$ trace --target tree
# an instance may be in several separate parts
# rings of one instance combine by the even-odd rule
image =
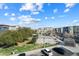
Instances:
[[[8,30],[4,32],[2,32],[4,33],[0,35],[0,45],[14,45],[18,42],[20,42],[20,43],[30,39],[27,38],[32,37],[32,33],[33,34],[37,32],[33,30],[32,29],[23,27],[24,28],[19,28],[19,29],[14,31],[10,30]]]

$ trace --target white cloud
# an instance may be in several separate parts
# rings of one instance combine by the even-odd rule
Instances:
[[[66,10],[65,8],[64,12],[68,12],[68,11],[77,4],[74,3],[67,3],[65,4]]]
[[[4,9],[8,9],[8,6],[4,6]]]
[[[43,3],[36,3],[36,7],[37,6],[36,10],[41,11],[43,7]]]
[[[21,8],[18,10],[22,11],[25,10],[25,11],[29,10],[33,10],[33,8],[34,8],[32,3],[25,3],[27,4],[23,4]]]
[[[25,21],[22,23],[29,24],[37,23],[39,21],[31,20],[29,21]]]
[[[29,10],[30,11],[41,11],[43,7],[43,4],[41,3],[25,3],[27,4],[23,4],[21,8],[18,10],[22,11],[25,10],[25,11]]]
[[[74,25],[79,25],[79,20],[74,20],[69,24],[73,26]]]
[[[34,14],[38,14],[38,12],[42,11],[43,5],[43,3],[27,3],[23,4],[19,10],[20,11],[31,11],[33,15]]]
[[[75,23],[79,22],[79,20],[73,20],[72,24],[73,23]]]
[[[5,12],[4,16],[8,16],[10,14],[6,13]]]
[[[75,3],[69,3],[65,4],[66,6],[66,8],[71,8],[75,6]]]
[[[48,17],[45,17],[45,19],[48,19]]]
[[[55,19],[55,17],[50,17],[53,19]]]
[[[4,16],[15,16],[15,13],[5,13]]]
[[[11,21],[15,21],[17,19],[15,17],[11,17],[10,19]]]
[[[35,14],[39,14],[39,12],[32,12],[32,14],[37,15]]]
[[[64,10],[65,13],[69,11],[71,9],[68,8]]]
[[[15,16],[15,13],[12,13],[11,16]]]
[[[41,20],[40,19],[32,18],[30,15],[26,16],[23,15],[17,18],[20,20],[20,24],[21,23],[24,24],[22,23],[27,24],[37,23]]]
[[[53,12],[53,13],[57,13],[58,9],[54,9]]]
[[[51,19],[55,19],[55,17],[53,16],[51,17],[45,17],[46,20],[50,18]]]
[[[28,16],[22,15],[23,16],[19,16],[18,18],[23,21],[29,21],[29,19],[27,19],[31,17],[29,14]]]

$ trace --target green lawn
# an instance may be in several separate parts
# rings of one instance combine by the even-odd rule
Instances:
[[[25,51],[29,51],[35,49],[43,47],[40,45],[28,44],[21,47],[19,46],[15,46],[8,48],[3,48],[5,49],[1,48],[0,49],[0,55],[11,55],[12,50],[13,51],[16,51],[16,53],[24,52]]]
[[[14,51],[15,51],[16,55],[18,53],[29,51],[36,49],[43,48],[43,45],[35,44],[27,44],[21,47],[19,46],[8,47],[10,48],[3,48],[5,49],[1,48],[0,49],[0,55],[2,56],[6,56],[11,55],[11,52]],[[45,47],[52,46],[50,45],[45,45]]]

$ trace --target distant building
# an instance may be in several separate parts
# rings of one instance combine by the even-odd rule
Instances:
[[[58,33],[63,34],[67,33],[73,36],[79,36],[79,26],[65,26],[67,27],[55,28],[55,32]]]
[[[19,28],[19,26],[15,26],[7,25],[0,25],[0,31],[11,30],[15,30]]]
[[[37,30],[38,36],[39,38],[38,38],[37,42],[39,42],[40,43],[41,42],[41,43],[44,43],[44,39],[45,39],[45,43],[48,43],[50,42],[53,43],[53,41],[54,39],[48,37],[52,37],[54,36],[58,38],[58,37],[61,38],[62,40],[64,40],[65,43],[67,45],[67,44],[72,45],[74,43],[74,45],[73,46],[75,46],[75,43],[74,43],[75,41],[74,41],[75,39],[73,39],[71,40],[71,38],[73,38],[75,35],[77,37],[79,36],[79,26],[66,26],[66,27],[60,27],[60,28],[52,28],[50,27],[50,28],[49,27],[46,27],[46,28],[40,28]],[[68,38],[68,40],[63,38]],[[50,35],[46,35],[50,33]],[[70,41],[71,43],[69,43]],[[62,37],[62,38],[61,37]],[[71,41],[72,41],[72,42]]]
[[[9,30],[17,30],[19,27],[20,26],[9,26]]]
[[[9,29],[9,25],[0,25],[0,31],[4,31]]]
[[[61,33],[61,28],[55,28],[55,32],[57,33]]]
[[[71,29],[70,33],[72,33],[72,35],[77,36],[79,36],[79,26],[72,26]]]
[[[70,27],[63,27],[63,33],[68,32],[66,33],[70,33]]]
[[[51,33],[53,29],[54,28],[48,27],[43,27],[45,28],[41,28],[37,29],[37,33],[40,35],[47,35],[47,36],[51,35]]]

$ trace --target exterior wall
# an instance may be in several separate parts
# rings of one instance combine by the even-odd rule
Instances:
[[[65,27],[61,28],[61,33],[65,34],[64,33],[66,32],[74,36],[78,36],[79,34],[79,26],[67,26],[69,27]]]
[[[70,31],[70,27],[63,27],[63,33],[67,32],[68,34]]]
[[[58,28],[58,31],[56,32],[61,33],[61,28]]]
[[[70,26],[70,34],[73,35],[74,35],[73,29],[75,28],[72,26]]]
[[[18,26],[9,26],[9,30],[17,30]]]
[[[57,32],[63,34],[64,36],[64,33],[66,37],[67,36],[66,38],[68,38],[64,40],[66,46],[67,44],[71,46],[72,46],[73,43],[74,43],[73,47],[74,45],[75,47],[75,43],[74,39],[70,39],[72,38],[70,37],[77,36],[79,35],[79,26],[69,26],[67,27],[55,28],[49,29],[44,28],[42,29],[37,30],[38,34],[39,37],[38,38],[36,43],[41,44],[47,43],[54,44],[56,43],[54,39],[52,38],[54,34],[54,36],[55,36]],[[47,33],[48,30],[49,30],[52,35],[50,36],[46,36],[42,35],[43,33]],[[41,34],[39,35],[40,32]],[[66,32],[67,32],[68,33],[66,33]],[[72,42],[72,41],[73,41],[74,42]]]
[[[9,29],[9,27],[7,26],[0,26],[0,31],[4,31]]]
[[[61,28],[61,33],[63,33],[63,28]]]
[[[15,30],[19,27],[18,26],[14,26],[4,25],[0,25],[0,31],[11,30]]]
[[[79,26],[74,26],[73,28],[73,32],[75,36],[79,36]]]
[[[55,28],[50,29],[52,28],[42,28],[38,30],[38,33],[42,34],[41,35],[45,33],[47,33],[47,31],[51,31],[49,32],[53,35],[57,33],[61,34],[65,34],[66,33],[70,35],[71,36],[79,36],[79,26],[65,26],[67,27]]]

